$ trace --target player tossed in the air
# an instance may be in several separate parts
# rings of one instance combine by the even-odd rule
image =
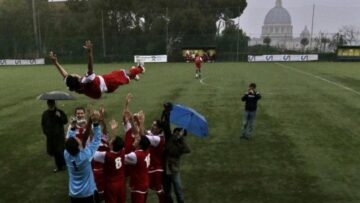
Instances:
[[[89,97],[95,99],[99,99],[103,92],[108,93],[114,92],[120,85],[124,85],[129,83],[131,79],[139,80],[139,75],[145,71],[144,65],[141,61],[137,66],[133,66],[127,71],[123,69],[119,69],[107,74],[101,75],[96,75],[93,71],[93,45],[88,39],[83,47],[87,50],[88,56],[88,69],[86,75],[82,77],[76,74],[68,74],[66,70],[60,65],[55,54],[51,51],[49,54],[50,59],[57,68],[60,73],[63,77],[66,85],[70,91],[74,91],[80,94],[84,94]]]

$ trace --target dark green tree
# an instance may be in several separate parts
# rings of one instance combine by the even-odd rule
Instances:
[[[303,52],[305,49],[305,48],[309,43],[309,39],[307,38],[302,38],[300,42],[303,48]]]
[[[268,47],[270,46],[271,42],[271,38],[268,36],[263,39],[263,43]]]

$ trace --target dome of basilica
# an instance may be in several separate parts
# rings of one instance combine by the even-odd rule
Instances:
[[[264,25],[275,24],[291,24],[291,17],[289,13],[286,9],[282,7],[282,3],[281,0],[277,0],[276,2],[276,6],[269,11],[266,16],[264,21]]]

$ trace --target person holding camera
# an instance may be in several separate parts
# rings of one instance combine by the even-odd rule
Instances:
[[[65,136],[64,125],[68,122],[67,116],[63,111],[56,107],[55,100],[47,100],[48,109],[42,113],[42,117],[41,124],[43,133],[45,134],[46,138],[47,153],[51,156],[53,156],[55,160],[56,167],[54,170],[55,173],[65,169],[65,162],[63,154],[65,143]]]
[[[166,203],[174,203],[171,195],[173,186],[176,198],[178,203],[184,203],[184,197],[182,189],[181,181],[180,176],[180,161],[181,157],[185,154],[190,153],[190,149],[187,144],[185,140],[185,136],[187,135],[187,131],[181,128],[175,128],[171,136],[166,143],[165,166],[165,172],[163,184],[164,184],[164,188]]]
[[[85,132],[87,127],[86,112],[84,107],[78,106],[80,107],[76,107],[74,111],[75,115],[74,116],[70,118],[70,123],[68,127],[67,134],[66,138],[68,138],[71,131],[72,126],[75,126],[76,136],[78,138],[84,143],[82,144],[86,143],[86,141],[84,137]]]
[[[261,98],[261,97],[260,93],[256,91],[256,85],[255,83],[251,83],[247,92],[243,95],[242,100],[245,104],[245,113],[243,119],[243,126],[241,136],[240,138],[243,139],[249,140],[254,127],[255,120],[257,107],[257,103]]]

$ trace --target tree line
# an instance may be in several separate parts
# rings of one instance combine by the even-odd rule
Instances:
[[[239,50],[246,50],[248,37],[231,19],[242,14],[247,5],[246,0],[206,0],[202,1],[176,0],[169,1],[163,0],[144,1],[140,0],[70,0],[60,3],[50,3],[46,0],[16,0],[6,1],[0,0],[0,58],[27,58],[44,57],[48,51],[53,50],[59,55],[70,62],[75,62],[83,58],[83,51],[81,45],[85,39],[90,39],[94,42],[96,49],[95,55],[102,61],[131,61],[134,54],[168,54],[170,60],[181,60],[181,48],[186,47],[205,47],[209,46],[216,47],[218,53],[228,53],[227,57],[234,59]],[[215,24],[220,18],[227,23],[221,35],[219,29]]]

